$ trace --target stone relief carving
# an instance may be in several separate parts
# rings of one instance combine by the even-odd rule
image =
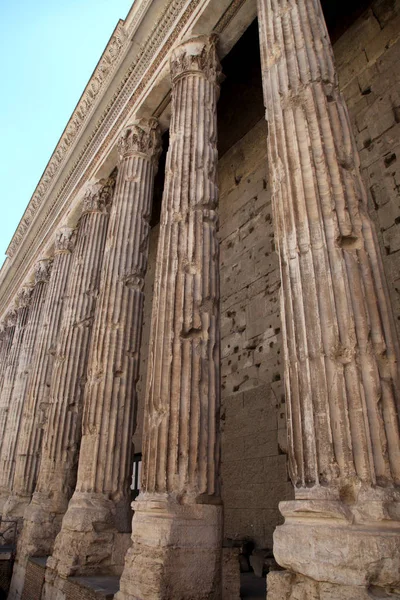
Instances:
[[[32,294],[33,287],[23,287],[17,294],[16,301],[16,305],[17,309],[25,308],[29,306]]]
[[[85,193],[83,203],[83,213],[92,212],[108,212],[111,202],[116,179],[111,177],[106,180],[103,179],[90,186]]]
[[[75,240],[75,229],[66,226],[61,228],[56,232],[55,237],[55,253],[68,253],[73,251]]]
[[[50,184],[82,126],[105,82],[117,66],[118,60],[129,46],[132,34],[151,1],[147,0],[143,2],[127,32],[122,22],[118,24],[113,36],[75,111],[72,116],[64,134],[57,146],[7,250],[7,256],[13,257],[37,211],[49,189]],[[185,4],[184,0],[174,0],[167,8],[153,28],[137,58],[129,68],[122,80],[117,90],[94,129],[94,136],[113,107],[115,108],[117,98],[123,97],[123,101],[118,105],[117,112],[124,105],[124,101],[131,95],[136,85],[150,65],[155,53],[160,47],[165,36]],[[92,135],[66,178],[66,183],[75,172],[93,137]],[[188,15],[192,13],[200,0],[193,0],[188,10]],[[126,84],[134,72],[133,78],[128,88]],[[175,35],[178,35],[182,26],[177,26]],[[83,171],[86,166],[86,160],[82,165]],[[65,185],[60,192],[65,193]],[[109,133],[107,129],[103,137]],[[57,196],[55,203],[59,200]]]
[[[16,325],[17,317],[17,313],[15,309],[11,309],[6,315],[4,319],[4,325],[7,329],[9,327],[13,327]]]
[[[35,266],[35,284],[40,283],[40,282],[45,283],[49,280],[51,272],[52,266],[52,260],[48,259],[41,259]]]
[[[207,79],[213,83],[219,80],[221,73],[221,69],[220,64],[217,58],[216,50],[216,46],[218,39],[217,35],[213,35],[208,38],[206,45],[204,42],[204,37],[200,36],[191,40],[190,44],[180,45],[173,50],[171,60],[171,78],[174,81],[182,75],[192,72],[195,73],[201,72]]]
[[[123,132],[118,143],[118,149],[119,159],[121,160],[133,154],[143,154],[151,158],[155,166],[157,166],[162,147],[160,133],[157,120],[153,119],[148,120],[142,119],[127,127]]]

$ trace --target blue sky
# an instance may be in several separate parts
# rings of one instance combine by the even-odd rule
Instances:
[[[5,251],[64,128],[119,19],[125,18],[134,0],[13,0],[0,0],[0,47],[2,59],[0,105],[0,209],[0,266],[3,261]]]

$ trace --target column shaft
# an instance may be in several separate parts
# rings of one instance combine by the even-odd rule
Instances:
[[[19,357],[14,387],[10,402],[10,409],[8,415],[5,435],[2,446],[0,465],[0,494],[8,498],[3,510],[3,516],[22,517],[25,505],[11,502],[10,496],[13,489],[17,445],[23,434],[21,425],[24,408],[27,397],[27,391],[37,345],[43,314],[44,303],[47,290],[47,285],[52,265],[50,259],[43,259],[37,264],[35,270],[35,284],[31,295],[29,313]]]
[[[135,389],[138,373],[144,297],[143,289],[147,263],[154,176],[161,144],[157,120],[139,121],[125,131],[119,145],[120,159],[107,239],[99,296],[88,363],[88,376],[84,397],[84,413],[77,486],[63,521],[63,527],[57,538],[50,566],[62,575],[85,574],[98,571],[97,563],[101,562],[102,574],[118,568],[114,560],[119,557],[121,569],[123,556],[118,557],[114,551],[120,533],[130,531],[130,487],[132,472],[132,438],[134,423],[136,396]],[[103,523],[100,533],[97,526],[98,521]],[[126,547],[130,536],[126,535]]]
[[[20,435],[16,453],[16,464],[13,491],[15,501],[28,503],[35,488],[38,474],[43,433],[43,427],[46,419],[55,349],[59,333],[73,245],[74,230],[66,227],[57,232],[55,242],[55,253],[43,309],[43,316],[33,359],[30,378],[25,401]]]
[[[367,199],[360,173],[359,161],[344,100],[339,91],[332,50],[319,0],[258,0],[264,94],[269,131],[269,166],[271,174],[276,241],[281,265],[282,295],[281,307],[285,356],[285,378],[288,412],[289,466],[297,501],[280,505],[287,522],[275,534],[275,555],[282,565],[313,577],[361,585],[371,577],[380,585],[385,576],[368,574],[367,556],[391,555],[396,526],[386,538],[378,529],[375,539],[346,531],[350,523],[378,521],[397,498],[394,486],[400,482],[400,453],[396,398],[399,392],[398,345],[376,237],[367,209]],[[315,520],[332,519],[339,529],[335,534],[322,526],[320,540],[317,528],[305,526],[311,511]],[[322,548],[322,536],[335,536],[339,555]],[[361,557],[357,544],[366,544],[368,551]],[[307,528],[303,531],[295,526],[295,522]]]
[[[75,486],[77,465],[81,432],[83,390],[86,379],[87,357],[99,286],[100,276],[109,217],[109,205],[111,201],[114,180],[106,180],[91,187],[85,194],[83,213],[78,228],[75,248],[72,256],[60,328],[58,332],[48,400],[49,404],[42,446],[42,453],[37,484],[31,502],[26,511],[22,541],[25,545],[25,551],[36,556],[51,555],[55,538],[60,528],[62,519]]]
[[[15,330],[11,347],[7,357],[3,385],[0,396],[0,463],[6,460],[7,438],[7,425],[10,406],[18,368],[18,364],[29,313],[29,305],[32,289],[25,286],[17,295],[16,306],[17,312]],[[0,511],[2,512],[4,504],[9,494],[5,493],[0,494]],[[6,472],[0,474],[3,487],[5,487]]]
[[[149,371],[146,394],[144,450],[142,492],[136,501],[132,530],[133,547],[128,551],[118,599],[219,598],[219,580],[221,545],[221,512],[218,475],[219,461],[219,436],[218,432],[220,384],[219,375],[219,275],[216,207],[218,201],[216,112],[219,67],[214,38],[199,37],[182,44],[172,53],[172,115],[161,220],[153,306]]]
[[[11,310],[6,316],[4,320],[3,327],[4,325],[3,334],[3,341],[1,349],[0,362],[0,395],[3,386],[4,378],[7,366],[8,356],[12,346],[15,331],[16,319],[16,314],[15,310]]]

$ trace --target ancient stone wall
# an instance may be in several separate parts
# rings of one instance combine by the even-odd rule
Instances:
[[[278,500],[290,497],[292,490],[286,474],[286,456],[284,452],[286,439],[282,379],[281,334],[279,314],[279,290],[280,284],[278,258],[274,250],[272,215],[267,172],[266,139],[267,131],[266,122],[262,120],[221,158],[219,168],[220,202],[221,283],[222,385],[222,477],[226,538],[252,538],[258,547],[272,547],[272,533],[279,520]]]
[[[386,273],[398,330],[400,335],[400,68],[400,0],[377,0],[372,3],[370,8],[341,36],[334,46],[335,57],[339,75],[339,81],[346,100],[360,156],[363,177],[369,196],[370,210],[375,222],[381,247],[384,266]]]
[[[267,126],[262,120],[221,157],[219,164],[221,269],[222,399],[222,477],[226,538],[242,539],[246,537],[253,539],[258,547],[272,547],[272,532],[281,519],[278,509],[278,501],[290,498],[293,492],[287,477],[285,411],[282,378],[281,327],[279,313],[279,291],[280,283],[278,257],[274,251],[273,218],[268,187],[267,154]],[[360,155],[364,179],[369,192],[370,207],[376,223],[396,319],[400,331],[400,99],[398,91],[400,76],[400,0],[378,0],[335,42],[334,49],[341,87],[347,101]],[[158,228],[152,228],[149,263],[145,287],[146,296],[138,398],[137,429],[134,438],[135,452],[140,452],[141,444],[151,311],[151,304],[158,234]]]

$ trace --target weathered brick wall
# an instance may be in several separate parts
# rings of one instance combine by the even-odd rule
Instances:
[[[400,335],[400,0],[375,0],[371,6],[342,36],[334,46],[334,50],[340,85],[346,99],[360,156],[363,177],[368,191],[370,210],[375,221],[381,247],[384,266],[387,276],[398,330]]]
[[[30,560],[27,565],[26,574],[24,584],[21,600],[40,600],[45,576],[45,564],[38,564]]]
[[[266,123],[263,119],[222,157],[219,164],[220,206],[221,321],[222,353],[222,476],[225,523],[225,537],[238,539],[246,537],[252,538],[258,547],[272,547],[272,532],[279,521],[278,502],[293,495],[287,476],[285,448],[286,437],[283,396],[282,370],[281,329],[279,313],[279,292],[280,284],[278,258],[274,250],[272,213],[267,171]]]
[[[278,501],[292,497],[293,492],[287,476],[285,413],[282,379],[282,359],[279,308],[279,272],[277,255],[274,251],[272,213],[268,185],[267,162],[267,132],[266,123],[262,120],[222,156],[219,165],[220,199],[221,287],[222,381],[222,488],[225,511],[225,537],[238,539],[250,536],[259,547],[271,547],[273,530],[281,520],[278,508]],[[400,80],[400,0],[379,0],[347,30],[334,46],[341,87],[346,97],[359,151],[372,214],[376,223],[396,319],[400,330],[400,122],[399,84]],[[153,285],[158,233],[157,228],[152,231],[149,267],[145,288],[146,296],[140,378],[138,386],[139,408],[135,448],[140,451],[151,313],[151,298]]]

